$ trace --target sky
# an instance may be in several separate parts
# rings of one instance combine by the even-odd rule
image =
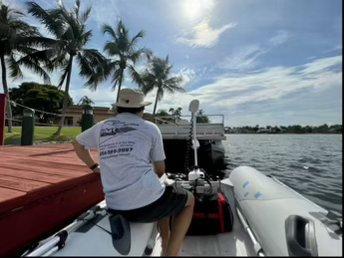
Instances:
[[[87,47],[97,49],[102,52],[104,44],[109,39],[101,33],[101,27],[105,22],[114,27],[120,19],[124,22],[132,37],[142,29],[146,36],[139,42],[139,46],[151,49],[156,56],[164,58],[168,55],[173,68],[173,75],[182,75],[185,92],[172,94],[166,93],[158,105],[158,109],[182,107],[182,113],[188,116],[188,106],[191,100],[196,98],[200,100],[200,106],[206,114],[224,114],[226,126],[261,125],[313,125],[342,123],[342,0],[172,0],[81,0],[82,8],[92,6],[92,12],[87,24],[93,32],[93,36]],[[75,63],[73,70],[70,93],[76,103],[84,95],[91,98],[97,106],[110,106],[115,100],[117,90],[113,91],[110,79],[98,85],[97,91],[92,91],[84,86],[85,80],[78,75],[78,68]],[[12,87],[16,87],[23,81],[44,81],[32,72],[26,71],[23,78],[10,81]],[[25,11],[25,0],[6,0],[11,6]],[[36,0],[43,8],[52,8],[56,6],[56,0]],[[39,28],[42,33],[49,35],[45,28],[36,20],[28,15],[26,20]],[[137,88],[128,75],[122,87]],[[52,74],[52,84],[57,83],[61,71],[57,71]],[[71,8],[74,4],[74,0],[63,0],[64,5]],[[156,90],[146,96],[147,100],[154,101]],[[137,65],[137,69],[142,71],[146,64],[142,61]],[[152,105],[146,109],[150,112],[154,109]]]

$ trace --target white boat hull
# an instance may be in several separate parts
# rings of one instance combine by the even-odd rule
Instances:
[[[232,232],[214,235],[198,236],[186,236],[180,255],[187,256],[256,256],[260,255],[273,256],[287,256],[291,255],[287,242],[286,233],[286,219],[291,215],[297,215],[312,219],[314,223],[317,256],[340,256],[342,252],[342,236],[335,233],[325,220],[327,211],[302,196],[277,180],[267,177],[251,167],[240,167],[232,171],[229,178],[223,179],[220,184],[217,180],[212,182],[214,191],[221,191],[228,200],[234,216]],[[106,212],[105,202],[101,202],[102,209],[97,212],[96,218],[90,223],[81,225],[78,229],[70,232],[63,248],[59,249],[55,247],[43,252],[42,256],[122,256],[113,245],[108,214]],[[152,249],[151,256],[161,256],[161,242],[154,223],[130,223],[131,248],[127,256],[140,256],[145,254],[145,250]],[[188,181],[179,181],[178,184],[182,185]]]

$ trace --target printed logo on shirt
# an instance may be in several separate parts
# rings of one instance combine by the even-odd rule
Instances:
[[[131,141],[122,141],[118,142],[112,143],[102,145],[100,149],[100,157],[101,159],[105,159],[114,157],[121,156],[130,155],[134,148],[135,144],[135,142]]]
[[[113,127],[111,128],[102,128],[100,132],[100,137],[108,136],[113,135],[114,135],[127,132],[132,131],[137,129],[130,127],[113,128]]]
[[[100,131],[100,137],[103,137],[115,135],[128,132],[135,130],[137,129],[133,128],[138,126],[138,124],[134,123],[128,123],[116,120],[111,120],[106,122],[105,122]]]
[[[124,134],[128,132],[135,131],[137,130],[138,124],[136,123],[131,123],[115,120],[112,120],[105,122],[100,131],[100,136],[102,139],[99,146],[100,148],[100,159],[106,159],[119,156],[130,155],[134,148],[135,143],[132,141],[122,140],[121,138],[117,138],[117,136]]]

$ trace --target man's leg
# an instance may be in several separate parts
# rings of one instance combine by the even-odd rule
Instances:
[[[188,193],[189,195],[187,203],[183,211],[174,218],[172,224],[171,233],[167,248],[166,255],[169,256],[177,256],[179,253],[186,233],[190,225],[193,213],[194,205],[194,199],[193,195],[189,192]]]
[[[161,254],[162,256],[166,256],[167,246],[169,242],[170,234],[170,227],[169,220],[170,222],[170,217],[166,217],[168,218],[161,219],[157,224],[158,224],[158,229],[161,236],[162,242],[162,250]]]

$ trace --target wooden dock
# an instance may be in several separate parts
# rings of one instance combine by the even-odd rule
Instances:
[[[103,194],[99,175],[91,172],[77,157],[71,144],[56,144],[25,147],[0,147],[0,246],[0,255],[11,254],[19,254],[25,248],[39,239],[52,233],[60,228],[80,214],[103,199]],[[98,155],[94,152],[94,156]]]

